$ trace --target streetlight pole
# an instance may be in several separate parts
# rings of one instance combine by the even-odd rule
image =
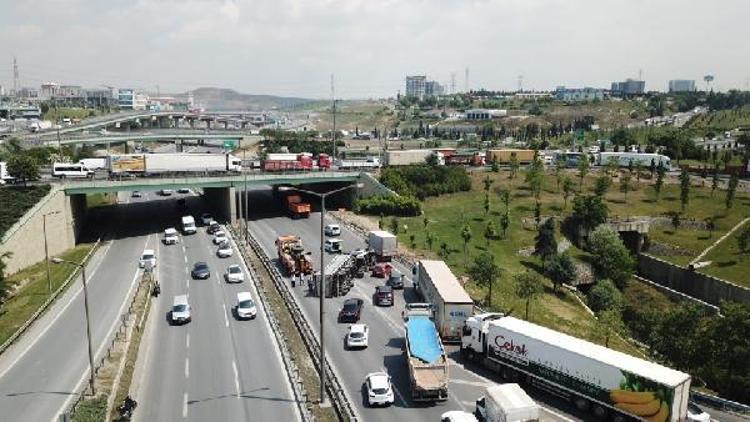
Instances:
[[[348,185],[328,192],[322,193],[301,189],[296,189],[297,191],[321,198],[320,233],[320,261],[319,296],[320,351],[320,364],[319,368],[320,388],[320,405],[325,406],[325,387],[326,383],[325,368],[324,315],[324,300],[326,291],[324,258],[325,254],[324,243],[325,235],[324,231],[326,210],[325,205],[325,200],[327,196],[352,188],[362,188],[362,183]]]
[[[51,293],[52,291],[51,275],[49,261],[48,244],[46,228],[46,217],[50,215],[60,214],[60,211],[56,211],[43,214],[43,227],[44,245],[45,257],[46,269],[48,285],[48,293]]]
[[[83,286],[85,315],[87,333],[88,353],[90,372],[89,383],[92,395],[96,395],[95,384],[94,380],[95,372],[91,331],[90,322],[89,307],[86,276],[85,267],[84,263],[80,263],[64,260],[60,258],[53,258],[52,261],[57,264],[64,263],[75,266],[81,269]]]

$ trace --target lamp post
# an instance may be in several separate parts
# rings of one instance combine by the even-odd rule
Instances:
[[[60,211],[56,211],[43,214],[43,227],[44,245],[45,257],[46,269],[48,285],[48,293],[52,293],[52,287],[50,270],[48,249],[48,245],[46,229],[46,217],[50,215],[55,215],[60,213]]]
[[[319,368],[320,388],[320,404],[325,405],[325,358],[324,335],[324,309],[325,287],[325,273],[324,258],[325,254],[324,245],[324,220],[326,211],[325,204],[325,200],[327,196],[352,188],[361,188],[363,184],[357,183],[349,185],[323,193],[289,187],[279,187],[280,191],[294,190],[320,198],[321,202],[320,233],[320,260],[319,297],[320,351],[320,364]]]
[[[94,380],[94,361],[91,334],[89,311],[89,306],[87,288],[86,276],[84,263],[79,263],[72,261],[64,260],[60,258],[52,258],[52,262],[59,264],[63,263],[75,266],[81,269],[84,295],[84,300],[85,316],[87,332],[88,352],[90,371],[89,383],[93,395],[96,395]]]

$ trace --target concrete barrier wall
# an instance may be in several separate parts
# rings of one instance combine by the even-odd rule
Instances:
[[[368,197],[378,195],[392,195],[397,196],[398,194],[380,183],[377,179],[368,173],[360,173],[359,182],[363,184],[363,186],[358,192],[359,197]]]
[[[719,306],[722,301],[730,301],[750,303],[750,289],[734,284],[724,280],[684,268],[655,257],[645,254],[638,254],[638,273],[643,277],[665,286],[713,305]]]
[[[85,218],[86,200],[85,195],[77,195],[73,197],[66,196],[62,189],[52,187],[50,193],[41,200],[24,215],[4,236],[0,245],[0,254],[11,252],[11,257],[5,260],[7,265],[6,274],[12,274],[24,268],[45,260],[43,225],[43,215],[47,214],[46,221],[47,236],[49,255],[54,256],[74,247],[76,243],[76,239]]]

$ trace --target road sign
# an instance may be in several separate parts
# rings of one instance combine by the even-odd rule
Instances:
[[[223,148],[226,150],[231,150],[236,148],[236,142],[233,140],[224,140],[223,143]]]

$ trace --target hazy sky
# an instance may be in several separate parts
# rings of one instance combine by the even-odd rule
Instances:
[[[516,89],[519,75],[523,75],[523,88],[551,89],[558,85],[608,87],[611,81],[637,76],[642,68],[647,89],[665,90],[668,79],[685,78],[700,80],[707,73],[715,74],[715,89],[747,88],[750,76],[750,28],[747,24],[750,8],[749,0],[230,0],[0,0],[0,84],[12,87],[12,58],[17,55],[21,84],[34,87],[45,81],[93,86],[110,85],[155,91],[158,83],[162,92],[183,91],[202,86],[228,87],[242,92],[315,97],[330,97],[330,74],[335,73],[337,97],[388,96],[404,90],[404,74],[424,74],[449,85],[452,71],[456,74],[456,89],[464,90],[464,68],[470,68],[469,88]]]

